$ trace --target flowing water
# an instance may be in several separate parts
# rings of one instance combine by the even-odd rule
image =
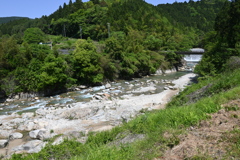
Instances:
[[[0,115],[10,114],[14,112],[32,112],[41,107],[46,107],[54,105],[63,106],[70,105],[76,102],[81,102],[85,103],[93,99],[93,96],[99,93],[105,93],[113,95],[119,97],[125,95],[131,94],[136,96],[142,94],[152,94],[162,92],[165,85],[161,80],[166,80],[171,81],[180,77],[186,74],[188,72],[176,72],[163,75],[155,75],[147,77],[139,78],[129,81],[125,81],[123,80],[115,82],[110,83],[112,88],[108,89],[105,89],[105,86],[99,86],[81,90],[82,91],[77,91],[69,92],[54,96],[48,97],[39,97],[39,99],[33,101],[23,100],[18,100],[11,102],[0,103]],[[150,91],[139,90],[140,88],[145,87],[149,87],[153,86],[157,89]],[[156,85],[151,85],[155,81],[159,81]]]

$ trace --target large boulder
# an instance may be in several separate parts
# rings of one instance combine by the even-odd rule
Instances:
[[[29,136],[33,139],[45,140],[46,139],[52,138],[55,134],[51,134],[50,131],[49,131],[45,129],[40,129],[42,130],[34,130],[29,132]]]
[[[41,149],[45,147],[46,143],[47,142],[43,142],[40,140],[33,140],[31,141],[30,141],[23,145],[19,146],[18,146],[12,149],[13,152],[20,153],[24,152],[31,153],[36,153],[40,151],[41,151]]]
[[[35,139],[37,139],[38,134],[40,130],[32,130],[34,131],[30,131],[29,134],[30,138]]]
[[[0,148],[3,148],[7,146],[8,142],[8,140],[0,140]]]
[[[106,90],[107,89],[111,88],[111,84],[107,83],[105,86]]]
[[[11,140],[15,139],[19,139],[23,138],[23,134],[18,132],[14,132],[16,133],[11,133],[9,136],[10,141]]]
[[[11,131],[7,130],[1,130],[0,128],[0,137],[3,138],[8,138],[11,133]]]
[[[34,127],[36,127],[34,122],[30,121],[28,121],[19,125],[18,130],[23,130],[30,131],[34,129],[36,128]]]

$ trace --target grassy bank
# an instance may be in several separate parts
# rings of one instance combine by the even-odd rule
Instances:
[[[160,157],[164,155],[165,150],[172,148],[180,143],[179,134],[186,134],[188,127],[198,125],[201,120],[205,120],[210,118],[209,114],[214,113],[221,109],[221,105],[235,99],[239,98],[240,92],[240,71],[237,70],[231,73],[225,73],[217,77],[208,79],[200,82],[189,87],[174,98],[168,105],[166,109],[157,111],[147,112],[131,121],[113,129],[112,130],[98,133],[90,133],[88,136],[88,140],[85,145],[73,140],[65,140],[62,144],[55,146],[49,145],[40,152],[35,154],[27,155],[14,155],[11,159],[25,159],[23,160],[32,159],[71,159],[75,160],[98,159],[104,160],[115,159],[152,159],[156,157]],[[198,98],[190,103],[187,102],[194,96]],[[133,141],[132,143],[125,143],[121,140],[128,138],[128,142]],[[229,155],[237,153],[228,153]],[[236,144],[235,150],[237,151],[236,147],[238,147]],[[199,97],[197,95],[198,92]]]

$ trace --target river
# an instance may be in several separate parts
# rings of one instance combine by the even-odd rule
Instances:
[[[45,107],[56,106],[62,106],[71,105],[72,103],[81,102],[85,103],[93,99],[93,96],[99,93],[106,93],[112,96],[120,97],[126,95],[132,95],[137,96],[143,94],[154,94],[162,92],[164,89],[165,84],[161,82],[164,80],[171,81],[180,77],[190,72],[173,72],[165,75],[154,75],[146,77],[140,78],[135,78],[134,80],[128,81],[121,80],[116,82],[110,82],[111,88],[107,89],[103,86],[98,86],[77,91],[69,92],[54,96],[48,97],[40,97],[36,100],[32,101],[24,100],[16,100],[13,102],[6,102],[0,104],[0,115],[6,115],[10,114],[14,112],[32,112],[39,108]],[[139,90],[140,88],[149,87],[149,84],[154,83],[155,80],[159,83],[155,87],[155,89],[150,91]]]

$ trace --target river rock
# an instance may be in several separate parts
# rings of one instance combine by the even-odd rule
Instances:
[[[168,86],[169,89],[173,90],[177,90],[177,88],[172,86]]]
[[[3,138],[8,138],[11,133],[11,131],[7,130],[1,130],[0,128],[0,137]]]
[[[15,95],[14,99],[17,100],[21,97],[19,95]]]
[[[111,84],[107,83],[105,86],[106,90],[107,89],[111,88]]]
[[[34,113],[30,112],[26,112],[28,113],[23,113],[22,116],[22,118],[27,119],[28,119],[34,116]]]
[[[0,148],[3,148],[7,146],[8,142],[8,140],[0,140]]]
[[[170,89],[166,86],[165,85],[164,90],[168,90]]]
[[[97,100],[102,100],[103,98],[102,97],[98,95],[94,95],[93,98]]]
[[[9,138],[10,140],[17,139],[21,139],[23,136],[23,134],[18,132],[16,132],[11,134],[10,134]]]
[[[33,139],[37,139],[38,134],[40,130],[34,130],[29,132],[29,136]]]
[[[157,80],[153,80],[153,83],[157,84],[159,82]]]
[[[57,145],[61,144],[64,140],[63,136],[59,136],[61,137],[56,138],[52,144],[53,145]]]
[[[135,85],[131,84],[130,83],[129,88],[133,88],[134,86]]]
[[[46,130],[39,130],[38,135],[37,133],[37,138],[41,140],[44,140],[49,139],[53,137],[53,135],[54,135],[56,134],[51,135],[50,131]]]
[[[88,87],[84,85],[80,85],[79,88],[82,89],[86,89]]]
[[[19,125],[18,130],[23,130],[30,131],[34,129],[35,127],[35,123],[31,121],[27,122],[24,123]]]
[[[40,140],[33,140],[31,141],[30,141],[25,144],[14,148],[13,151],[17,153],[19,153],[20,151],[20,153],[24,151],[28,153],[36,153],[40,151],[41,149],[45,147],[46,143],[47,142],[43,142]]]
[[[36,128],[44,128],[49,125],[49,122],[44,120],[39,121],[41,120],[36,120],[34,121]]]

